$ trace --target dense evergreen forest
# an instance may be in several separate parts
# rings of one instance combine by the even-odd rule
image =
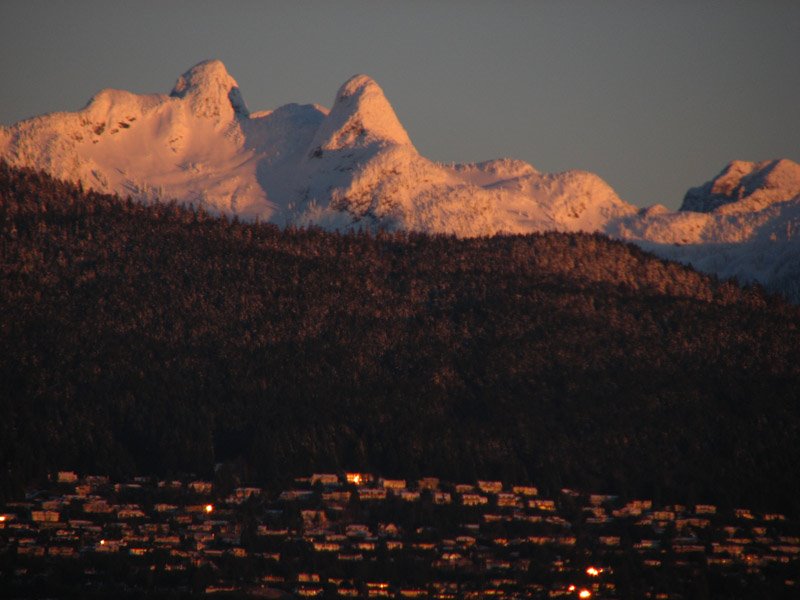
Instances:
[[[479,477],[534,482],[547,492],[564,486],[665,500],[705,501],[800,513],[800,501],[800,309],[757,289],[743,289],[598,235],[557,233],[472,239],[402,233],[336,233],[240,223],[167,203],[148,206],[83,190],[39,173],[0,166],[0,489],[9,496],[47,471],[62,468],[115,475],[192,472],[208,477],[219,462],[243,479],[269,484],[303,473],[361,467],[392,476],[437,475],[455,480]]]

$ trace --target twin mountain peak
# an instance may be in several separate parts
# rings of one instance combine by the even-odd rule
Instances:
[[[13,165],[43,169],[58,178],[81,182],[87,187],[147,201],[174,199],[224,214],[279,224],[316,225],[331,229],[400,229],[471,236],[551,230],[600,232],[637,243],[664,256],[690,262],[707,271],[770,283],[742,261],[708,261],[709,248],[725,244],[748,248],[757,243],[794,242],[800,227],[800,165],[788,159],[760,162],[733,161],[714,179],[688,191],[680,211],[672,212],[661,206],[639,209],[623,201],[599,176],[583,171],[543,174],[522,160],[504,159],[468,164],[441,164],[419,155],[380,86],[367,75],[355,75],[339,88],[330,111],[319,105],[290,104],[271,111],[250,112],[237,83],[218,59],[199,63],[179,77],[170,94],[141,95],[117,90],[102,90],[80,111],[48,114],[0,128],[0,157]]]

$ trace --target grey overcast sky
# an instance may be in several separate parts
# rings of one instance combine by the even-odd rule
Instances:
[[[355,72],[371,75],[383,88],[419,151],[433,160],[465,162],[506,156],[523,159],[545,172],[579,168],[598,173],[632,204],[678,206],[687,188],[710,179],[731,159],[762,160],[784,156],[800,162],[800,1],[551,1],[286,1],[160,1],[2,0],[0,7],[0,125],[45,112],[80,109],[95,92],[108,86],[139,92],[169,92],[178,75],[205,58],[220,58],[237,81],[251,110],[270,109],[289,102],[330,104],[338,87]]]

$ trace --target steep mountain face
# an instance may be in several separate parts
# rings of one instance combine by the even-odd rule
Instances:
[[[800,165],[788,159],[754,163],[734,160],[713,180],[689,190],[679,211],[673,212],[660,205],[640,210],[623,201],[599,176],[578,170],[548,175],[519,160],[503,159],[463,165],[437,163],[420,156],[377,82],[358,74],[341,86],[330,111],[318,105],[286,105],[275,110],[250,113],[237,84],[219,60],[200,63],[179,77],[170,95],[139,95],[117,90],[102,90],[79,112],[49,114],[0,129],[0,156],[12,165],[34,167],[94,189],[148,201],[172,199],[201,206],[213,212],[287,225],[318,225],[330,229],[401,229],[432,233],[452,233],[463,237],[551,230],[603,232],[712,273],[761,283],[784,292],[799,301],[800,257],[796,233],[800,225]]]

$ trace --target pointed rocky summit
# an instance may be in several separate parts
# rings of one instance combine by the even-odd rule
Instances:
[[[247,117],[249,113],[236,81],[228,72],[223,63],[218,60],[206,60],[194,66],[179,77],[172,91],[170,96],[183,99],[189,102],[194,115],[202,117],[212,117],[231,118],[235,115]]]
[[[399,145],[412,146],[411,141],[379,85],[367,75],[356,75],[350,79],[339,89],[332,109],[315,137],[312,147],[324,151],[337,150],[342,148],[365,147],[375,144],[384,145]]]

